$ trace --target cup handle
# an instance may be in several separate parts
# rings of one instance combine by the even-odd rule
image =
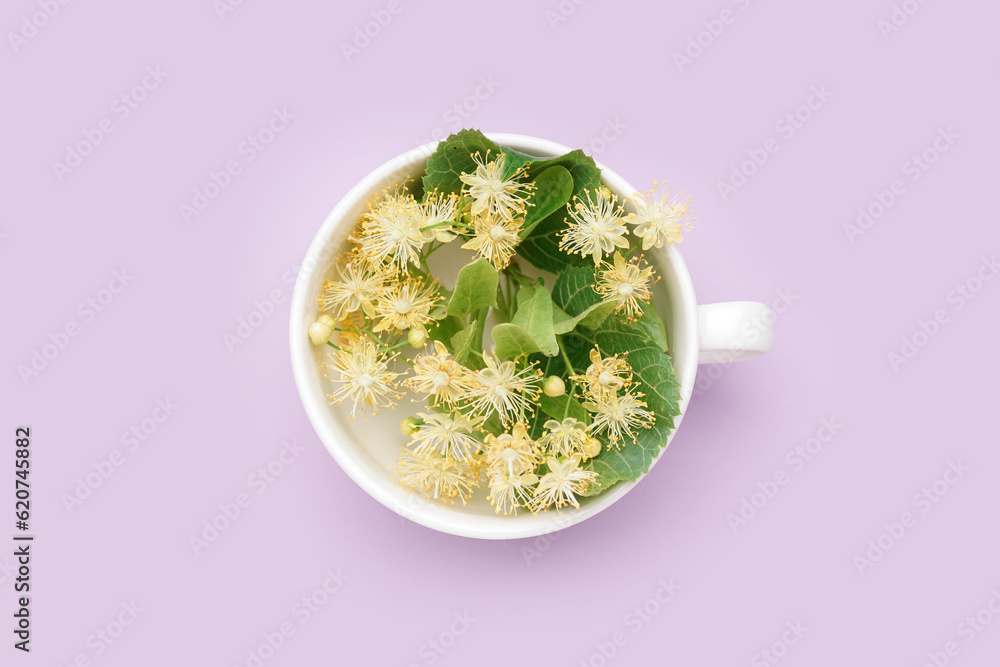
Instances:
[[[773,326],[775,318],[769,307],[762,303],[749,301],[734,301],[697,306],[700,335],[699,363],[726,363],[753,358],[762,355],[772,348],[774,336]]]

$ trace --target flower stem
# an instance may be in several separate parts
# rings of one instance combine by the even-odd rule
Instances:
[[[559,335],[561,336],[556,336],[558,345],[560,351],[567,370],[567,373],[569,376],[577,374],[569,358],[564,346],[563,341],[563,336]]]

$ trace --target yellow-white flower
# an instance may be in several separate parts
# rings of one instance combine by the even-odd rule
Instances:
[[[468,371],[451,356],[444,344],[439,341],[434,341],[435,354],[419,354],[414,359],[413,376],[407,380],[407,385],[416,393],[421,393],[437,397],[450,403],[456,401],[462,397],[469,385]]]
[[[362,223],[360,238],[356,239],[361,245],[360,252],[375,270],[405,271],[408,264],[418,264],[420,251],[425,241],[424,235],[420,228],[425,216],[411,196],[386,197],[367,213]]]
[[[472,493],[472,488],[478,486],[479,474],[475,465],[468,465],[450,458],[434,454],[423,456],[415,455],[405,450],[398,460],[397,470],[401,476],[401,481],[404,486],[421,490],[427,495],[434,499],[453,500],[457,495],[464,503]]]
[[[375,311],[380,320],[372,329],[377,332],[392,328],[402,331],[412,328],[421,328],[431,320],[430,311],[441,298],[435,282],[417,278],[408,278],[402,281],[392,283],[381,290],[375,305]]]
[[[576,457],[571,457],[561,460],[554,457],[550,457],[545,460],[550,471],[540,479],[536,488],[534,502],[536,511],[545,509],[554,504],[557,509],[565,505],[571,504],[578,508],[580,504],[575,496],[585,494],[589,486],[597,479],[597,472],[580,469],[580,460]]]
[[[540,385],[542,374],[532,365],[518,371],[514,361],[501,361],[493,354],[486,352],[482,355],[486,367],[469,376],[470,384],[466,396],[473,401],[474,411],[486,417],[496,412],[505,425],[524,418],[526,413],[530,413],[541,392]]]
[[[474,218],[474,237],[461,246],[462,248],[474,250],[499,270],[506,267],[514,253],[514,249],[521,241],[519,234],[524,222],[523,218],[505,218],[488,212]]]
[[[505,472],[491,477],[489,481],[490,485],[489,499],[498,514],[502,511],[505,515],[517,513],[517,509],[521,507],[530,507],[532,499],[533,486],[538,483],[538,477],[532,473],[526,473],[510,475]]]
[[[577,196],[566,206],[570,217],[566,220],[567,227],[562,234],[559,248],[570,254],[590,255],[593,259],[595,266],[599,264],[604,254],[610,254],[616,248],[628,248],[629,243],[625,236],[627,230],[623,223],[623,211],[617,204],[617,197],[599,190],[593,193],[585,189],[586,202]]]
[[[398,374],[389,369],[392,358],[380,353],[375,343],[367,338],[360,339],[350,350],[336,350],[330,366],[339,374],[339,378],[330,378],[341,385],[330,397],[339,403],[346,399],[352,400],[353,405],[351,416],[355,415],[360,401],[375,408],[376,414],[379,407],[391,407],[400,395],[396,388],[396,379]]]
[[[452,415],[440,413],[417,413],[424,422],[417,426],[413,438],[413,452],[418,455],[428,455],[435,453],[447,456],[459,461],[471,461],[474,454],[481,450],[481,444],[472,434],[483,420],[481,417],[469,417],[457,411]]]
[[[631,367],[626,359],[615,355],[608,357],[602,357],[598,347],[594,347],[590,352],[591,364],[584,375],[575,375],[570,378],[582,385],[585,396],[593,402],[597,402],[603,397],[613,395],[620,389],[628,386],[632,381],[632,371]]]
[[[488,150],[484,159],[479,153],[471,155],[477,166],[474,174],[461,173],[460,178],[468,187],[467,194],[474,200],[471,211],[473,215],[479,215],[485,212],[507,219],[519,216],[526,206],[525,199],[534,188],[533,184],[519,181],[525,171],[524,167],[519,168],[509,175],[505,176],[505,168],[506,154],[500,153],[492,161]]]
[[[332,312],[337,319],[361,309],[370,316],[374,315],[374,302],[384,282],[385,278],[383,274],[373,270],[369,267],[351,260],[338,268],[339,280],[335,281],[326,280],[320,298],[320,305],[322,309]]]
[[[561,421],[549,420],[545,422],[544,427],[548,431],[539,439],[538,444],[547,448],[552,456],[577,456],[582,460],[586,460],[595,456],[600,452],[601,446],[600,442],[588,433],[586,423],[572,417],[567,417]]]
[[[528,437],[526,424],[520,422],[513,425],[510,433],[504,433],[498,436],[486,435],[486,462],[491,477],[502,475],[514,476],[533,471],[542,458],[536,453],[535,443]]]
[[[646,409],[647,405],[641,398],[641,394],[636,394],[626,391],[621,394],[617,394],[603,397],[596,402],[588,401],[583,406],[594,413],[593,421],[589,428],[593,434],[606,434],[612,447],[617,447],[621,441],[627,438],[634,441],[636,437],[632,429],[641,428],[650,428],[655,420],[655,415]]]
[[[633,234],[643,240],[643,251],[653,247],[660,248],[664,242],[670,244],[683,242],[682,232],[690,229],[692,224],[688,221],[690,200],[686,198],[684,193],[672,194],[665,184],[657,181],[653,190],[642,193],[636,193],[630,198],[636,210],[628,215],[627,222],[634,226]],[[665,192],[660,193],[661,186]]]
[[[454,228],[448,224],[457,220],[459,213],[458,209],[459,197],[454,194],[445,195],[434,191],[425,195],[424,199],[420,206],[423,217],[421,224],[421,230],[425,243],[434,239],[440,242],[447,243],[454,239],[456,235]]]
[[[602,297],[603,302],[618,302],[617,312],[624,312],[631,319],[641,316],[643,312],[640,302],[648,302],[652,295],[652,286],[655,281],[652,268],[644,265],[641,256],[627,262],[617,251],[614,256],[614,262],[604,262],[598,275],[597,283],[594,288]]]

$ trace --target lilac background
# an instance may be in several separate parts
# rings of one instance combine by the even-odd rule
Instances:
[[[0,256],[3,302],[3,438],[22,423],[33,426],[34,649],[29,657],[11,649],[12,558],[0,556],[3,664],[68,665],[81,654],[94,665],[248,665],[263,636],[288,622],[296,631],[265,665],[581,664],[772,664],[758,652],[782,640],[787,621],[809,628],[780,661],[786,665],[922,664],[954,640],[958,666],[994,665],[1000,650],[1000,617],[969,635],[957,627],[1000,591],[996,414],[1000,280],[989,282],[959,310],[954,294],[1000,246],[994,197],[998,149],[996,2],[928,3],[886,39],[877,25],[893,13],[893,2],[562,2],[566,20],[550,25],[557,1],[487,3],[403,1],[390,23],[348,62],[340,47],[389,3],[245,2],[220,18],[210,0],[150,4],[112,0],[69,3],[22,45],[9,42],[40,5],[14,0],[0,11],[5,38]],[[777,320],[777,349],[763,359],[699,372],[699,391],[670,450],[645,482],[606,513],[553,537],[505,543],[480,542],[438,534],[399,518],[365,495],[340,470],[313,433],[295,392],[288,356],[287,321],[292,276],[322,219],[349,188],[377,164],[455,126],[455,104],[470,116],[462,122],[489,131],[525,133],[585,148],[640,187],[660,177],[690,191],[699,220],[683,247],[701,301],[794,298]],[[107,117],[116,129],[61,182],[51,164]],[[772,136],[781,148],[725,202],[716,184]],[[186,223],[178,209],[231,159],[242,169],[204,211]],[[850,243],[844,228],[896,178],[907,188],[876,223]],[[210,546],[196,553],[188,541],[242,492],[253,501]],[[887,357],[940,309],[948,319],[912,360],[894,370]],[[902,166],[949,126],[960,138],[914,183]],[[726,518],[779,470],[788,482],[735,533]],[[292,607],[338,568],[351,578],[304,624]],[[693,62],[679,69],[673,57],[726,8],[735,19]],[[295,117],[251,163],[237,148],[265,125],[276,106]],[[124,120],[111,107],[152,65],[168,75]],[[68,511],[63,499],[116,449],[124,460],[82,504]],[[71,321],[81,329],[37,376],[22,381],[18,371]],[[120,441],[167,397],[180,407],[134,452]],[[785,460],[832,416],[843,428],[799,471]],[[775,124],[806,101],[814,85],[833,95],[788,139]],[[912,498],[943,475],[952,460],[970,469],[924,514]],[[906,511],[916,521],[871,568],[855,562]],[[78,307],[123,269],[134,278],[91,322]],[[303,450],[259,496],[248,478],[277,457],[287,439]],[[275,291],[280,301],[246,341],[230,350],[224,337]],[[95,636],[133,599],[144,610],[99,656]],[[669,604],[650,602],[663,579],[681,587]],[[455,613],[476,619],[460,636],[449,635]],[[12,522],[9,472],[2,491],[4,524]],[[619,631],[626,641],[606,660],[599,651]],[[633,608],[656,610],[639,624]]]

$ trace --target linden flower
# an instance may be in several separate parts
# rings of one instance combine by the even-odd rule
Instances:
[[[472,436],[473,431],[483,421],[482,417],[469,417],[457,412],[453,416],[439,413],[417,413],[424,423],[417,426],[413,436],[413,453],[422,456],[428,456],[433,453],[444,455],[463,462],[472,461],[473,455],[481,449],[481,443]]]
[[[580,461],[577,457],[569,457],[561,461],[553,456],[545,460],[550,472],[544,475],[539,482],[535,490],[535,510],[542,510],[554,504],[557,509],[571,503],[574,507],[579,508],[579,503],[576,496],[584,494],[591,483],[597,479],[597,472],[579,469]]]
[[[468,186],[467,193],[474,200],[471,211],[474,216],[485,212],[506,219],[512,219],[526,207],[525,198],[535,188],[534,184],[517,181],[525,173],[525,167],[520,167],[506,178],[504,176],[506,154],[499,153],[491,162],[488,150],[484,160],[477,151],[472,157],[477,166],[474,174],[461,173],[460,180]]]
[[[601,446],[600,442],[588,433],[586,424],[572,417],[567,417],[561,421],[547,420],[543,427],[549,431],[537,442],[541,445],[547,447],[552,455],[559,456],[577,456],[582,460],[586,460],[595,456],[600,452]]]
[[[376,272],[365,266],[356,267],[354,262],[350,262],[345,265],[341,265],[338,269],[340,280],[336,281],[326,280],[319,301],[321,308],[333,312],[337,318],[341,318],[360,309],[370,316],[374,315],[374,301],[385,280],[383,274]]]
[[[504,475],[512,476],[533,471],[541,460],[535,449],[535,443],[527,435],[527,425],[520,422],[514,425],[510,433],[504,433],[498,436],[487,435],[486,442],[486,463],[489,468],[491,476]]]
[[[435,396],[448,402],[452,403],[460,399],[467,389],[469,385],[466,369],[454,360],[443,343],[434,340],[435,354],[419,354],[414,358],[413,371],[413,376],[407,380],[407,384],[412,391]]]
[[[419,263],[419,252],[425,241],[424,235],[420,228],[425,217],[411,196],[386,198],[367,213],[362,223],[360,238],[356,239],[361,245],[361,251],[368,263],[377,270],[387,265],[392,271],[404,271],[409,263]]]
[[[538,481],[538,477],[530,472],[516,475],[501,474],[490,478],[490,492],[488,497],[498,515],[502,510],[505,515],[516,514],[519,507],[530,507],[532,496],[532,488]]]
[[[631,384],[632,378],[632,370],[627,360],[617,356],[603,357],[596,346],[590,353],[591,364],[584,375],[573,375],[571,379],[581,383],[585,393],[592,401],[597,402],[602,398],[615,394],[618,390]]]
[[[629,244],[625,237],[627,230],[623,223],[623,211],[617,204],[617,199],[614,195],[606,196],[602,190],[595,191],[593,199],[589,190],[585,190],[586,204],[577,196],[567,207],[570,218],[560,240],[560,249],[571,254],[589,255],[593,257],[595,265],[599,265],[604,254],[609,254],[616,248],[628,248]]]
[[[329,397],[339,403],[346,399],[353,400],[352,418],[356,413],[359,402],[363,401],[377,412],[379,407],[392,407],[395,401],[400,395],[395,389],[395,381],[398,375],[389,369],[391,358],[379,353],[377,345],[371,340],[365,338],[360,340],[349,350],[337,350],[333,357],[333,363],[329,365],[340,374],[339,382],[342,386]]]
[[[505,425],[523,418],[526,412],[532,412],[532,404],[537,401],[541,392],[540,385],[542,374],[532,365],[519,371],[513,361],[500,361],[494,354],[483,353],[485,367],[469,376],[470,385],[465,396],[473,400],[474,411],[487,417],[495,411]]]
[[[603,264],[594,289],[601,295],[604,302],[619,302],[616,313],[624,311],[629,319],[634,319],[644,313],[639,301],[648,302],[652,295],[652,286],[655,281],[652,268],[644,266],[641,256],[627,263],[617,251],[614,257],[614,263],[607,262]]]
[[[426,194],[420,208],[423,215],[421,230],[425,242],[434,239],[442,243],[448,243],[457,236],[454,229],[449,223],[455,221],[458,216],[458,208],[459,198],[456,194],[443,195],[436,191]]]
[[[376,314],[382,319],[373,327],[373,331],[377,332],[392,328],[402,331],[412,328],[421,328],[431,320],[430,311],[441,298],[433,281],[426,282],[421,278],[413,279],[409,278],[384,288],[380,292],[375,307]]]
[[[404,453],[398,460],[397,470],[401,476],[401,483],[405,486],[421,490],[434,499],[453,500],[457,495],[464,503],[472,493],[472,488],[478,486],[478,474],[474,466],[469,466],[450,458],[432,454],[428,456],[413,455],[404,449]]]
[[[636,209],[634,213],[629,214],[626,222],[634,226],[633,234],[643,239],[642,250],[647,250],[653,247],[660,248],[665,240],[668,244],[679,243],[684,240],[680,232],[690,230],[691,224],[688,220],[690,200],[682,201],[684,194],[672,194],[664,183],[657,181],[653,190],[642,193],[636,193],[630,198]],[[657,194],[662,186],[665,190],[661,195]]]
[[[518,233],[523,225],[523,218],[515,218],[507,219],[491,213],[487,213],[474,219],[474,237],[461,247],[473,250],[486,259],[498,270],[506,267],[514,253],[514,248],[520,243],[521,239]]]
[[[634,428],[650,428],[655,420],[654,414],[646,409],[647,405],[641,398],[641,394],[634,394],[627,391],[621,395],[613,395],[596,402],[585,402],[584,407],[595,413],[594,420],[590,427],[591,432],[595,434],[602,434],[606,433],[611,445],[616,448],[623,439],[628,438],[635,441]]]

